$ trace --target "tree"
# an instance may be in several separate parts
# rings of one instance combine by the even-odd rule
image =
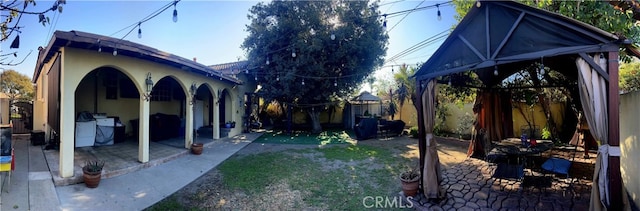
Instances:
[[[321,132],[319,113],[328,106],[353,94],[372,72],[383,64],[388,38],[380,21],[380,14],[377,3],[370,3],[366,1],[283,1],[278,0],[267,3],[263,2],[251,7],[249,17],[251,23],[245,27],[249,34],[241,46],[247,52],[250,72],[263,88],[257,93],[267,101],[277,100],[284,103],[290,109],[295,106],[306,110],[312,121],[312,132]]]
[[[36,0],[26,0],[22,1],[14,0],[5,0],[0,3],[0,18],[2,18],[0,24],[0,44],[2,44],[9,39],[14,32],[18,33],[14,38],[10,45],[10,49],[19,48],[19,34],[22,32],[23,26],[19,25],[23,15],[37,15],[39,23],[45,26],[50,23],[50,19],[45,15],[50,12],[62,12],[62,5],[66,3],[66,0],[56,0],[52,6],[42,11],[29,11],[28,7],[36,6]],[[23,62],[27,55],[19,62],[15,62],[9,57],[18,57],[17,50],[13,52],[0,52],[0,66],[14,66]]]
[[[415,85],[415,80],[409,77],[414,76],[416,69],[403,64],[399,69],[397,73],[394,73],[394,77],[396,84],[399,84],[398,90],[396,92],[397,100],[399,104],[400,110],[400,118],[402,118],[402,114],[401,112],[405,102],[410,100],[416,109],[417,107],[415,103],[417,98],[415,95],[416,88]]]
[[[17,101],[28,101],[33,99],[34,92],[34,88],[29,77],[18,72],[14,70],[4,70],[0,75],[0,91],[8,95],[9,96],[10,104],[12,104]]]
[[[620,68],[619,75],[620,73],[620,79],[619,83],[620,91],[626,93],[640,90],[640,62],[635,62],[629,63],[621,63]]]

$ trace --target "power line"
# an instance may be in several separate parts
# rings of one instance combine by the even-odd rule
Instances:
[[[396,24],[387,31],[390,31],[392,30],[401,22],[410,14],[411,14],[411,12],[415,11],[413,10],[408,12],[402,17],[403,18],[399,20],[401,21],[396,22]],[[415,9],[417,8],[425,2],[427,0],[423,0],[422,2],[415,7],[413,8]]]
[[[428,38],[406,49],[387,59],[387,63],[388,62],[394,61],[404,56],[414,52],[431,44],[447,36],[447,34],[444,34],[450,30],[447,29]]]

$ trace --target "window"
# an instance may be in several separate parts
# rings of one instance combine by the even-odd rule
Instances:
[[[154,101],[171,101],[171,84],[166,82],[162,83],[158,83],[158,84],[154,86],[153,90],[151,93],[151,100]]]

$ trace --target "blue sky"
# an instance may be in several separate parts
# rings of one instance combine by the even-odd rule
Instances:
[[[245,25],[249,23],[247,16],[249,9],[258,1],[201,1],[183,0],[177,4],[178,20],[175,24],[172,20],[173,6],[150,21],[141,24],[142,38],[138,38],[136,29],[123,39],[142,44],[189,59],[196,57],[198,62],[208,65],[232,62],[245,59],[245,52],[239,47],[246,36]],[[44,27],[38,23],[36,15],[24,16],[19,24],[25,27],[20,35],[21,46],[18,50],[18,57],[13,59],[17,63],[31,51],[32,52],[21,65],[1,67],[7,69],[14,69],[21,73],[31,77],[36,63],[38,46],[46,46],[51,38],[51,34],[56,30],[68,31],[75,30],[121,38],[128,32],[130,28],[117,33],[120,30],[137,22],[172,1],[80,1],[68,0],[61,14],[49,13],[51,24]],[[455,12],[453,6],[440,6],[442,20],[437,20],[437,10],[434,8],[416,11],[409,14],[403,19],[404,15],[387,18],[390,39],[386,58],[390,58],[424,40],[450,28],[456,22],[454,18]],[[442,42],[441,40],[419,50],[389,63],[375,74],[380,78],[391,74],[391,65],[412,64],[426,61]],[[386,0],[381,2],[381,12],[389,14],[418,7],[439,4],[447,1]],[[52,5],[53,1],[39,0],[36,7],[30,7],[28,11],[39,11]],[[14,52],[16,49],[9,49],[9,45],[15,34],[1,45],[2,53]]]

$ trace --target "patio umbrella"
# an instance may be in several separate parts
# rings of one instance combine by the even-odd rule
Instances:
[[[426,136],[425,140],[426,142],[426,148],[422,182],[423,186],[423,192],[426,198],[442,198],[442,193],[440,190],[440,183],[442,180],[441,169],[439,159],[437,152],[437,144],[434,136],[433,135],[433,131],[435,123],[435,87],[436,83],[435,80],[430,80],[422,96],[423,107],[424,125]]]
[[[362,104],[367,104],[367,110],[370,110],[369,105],[372,102],[379,102],[381,101],[379,97],[375,96],[370,93],[366,91],[364,91],[359,95],[353,98],[352,101],[356,101],[361,103]]]

